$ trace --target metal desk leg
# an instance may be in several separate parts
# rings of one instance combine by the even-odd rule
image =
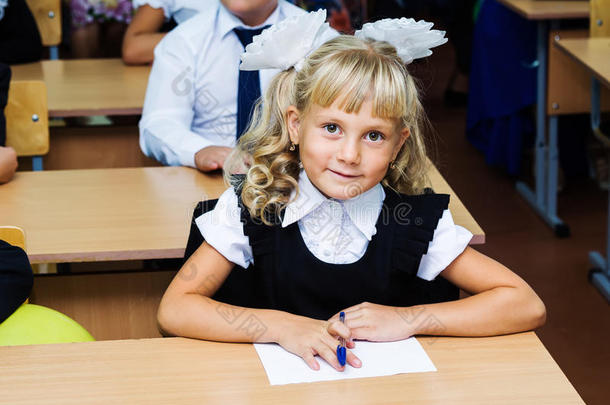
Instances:
[[[569,227],[556,216],[557,168],[557,117],[551,117],[551,131],[548,151],[546,139],[546,92],[548,45],[548,34],[549,30],[547,21],[539,21],[537,36],[537,55],[538,61],[537,84],[536,136],[535,145],[535,193],[525,182],[517,182],[516,189],[554,231],[557,236],[566,237],[570,235]],[[547,169],[549,175],[547,184]]]
[[[589,261],[594,268],[590,271],[589,276],[590,280],[608,301],[610,301],[610,192],[609,190],[608,205],[607,240],[606,243],[606,259],[598,252],[593,251],[589,252]],[[600,83],[593,77],[591,91],[591,125],[594,133],[601,135],[599,130],[600,116]]]

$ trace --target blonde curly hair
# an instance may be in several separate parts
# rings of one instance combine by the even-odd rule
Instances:
[[[252,217],[271,225],[272,219],[289,203],[293,190],[298,190],[298,178],[300,171],[298,150],[290,151],[291,142],[288,130],[286,111],[292,104],[305,116],[313,103],[328,108],[335,100],[340,99],[343,110],[348,113],[357,112],[368,95],[372,98],[374,114],[380,118],[397,120],[402,128],[408,128],[410,134],[381,182],[386,186],[406,194],[420,194],[425,186],[427,163],[425,142],[421,130],[421,125],[427,122],[414,80],[398,56],[395,48],[388,43],[342,35],[325,43],[310,55],[299,72],[291,68],[276,75],[268,87],[263,100],[256,104],[250,125],[227,160],[224,171],[225,179],[237,189],[241,189],[241,199]],[[233,174],[246,172],[245,178],[236,184]]]

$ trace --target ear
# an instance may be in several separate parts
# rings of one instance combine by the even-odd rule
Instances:
[[[299,122],[300,115],[299,110],[294,106],[292,105],[287,108],[286,113],[286,120],[291,141],[296,145],[299,143],[299,134],[300,120]]]
[[[392,161],[394,161],[404,144],[407,139],[410,135],[410,131],[409,128],[405,127],[400,132],[400,137],[398,142],[393,152]]]

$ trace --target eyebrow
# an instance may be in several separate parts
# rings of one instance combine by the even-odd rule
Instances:
[[[369,130],[380,130],[385,133],[392,131],[397,127],[394,124],[389,122],[391,120],[387,120],[380,118],[377,119],[382,120],[381,123],[374,122],[366,127],[368,131]],[[336,122],[342,125],[346,121],[338,117],[322,114],[318,114],[318,121],[325,121]]]

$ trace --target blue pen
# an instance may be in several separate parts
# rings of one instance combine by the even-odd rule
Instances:
[[[345,339],[341,337],[339,337],[339,341],[340,343],[337,347],[337,358],[341,366],[345,366],[346,362],[346,354]],[[344,312],[340,312],[340,317],[339,315],[340,321],[344,324],[345,322],[345,314]]]

